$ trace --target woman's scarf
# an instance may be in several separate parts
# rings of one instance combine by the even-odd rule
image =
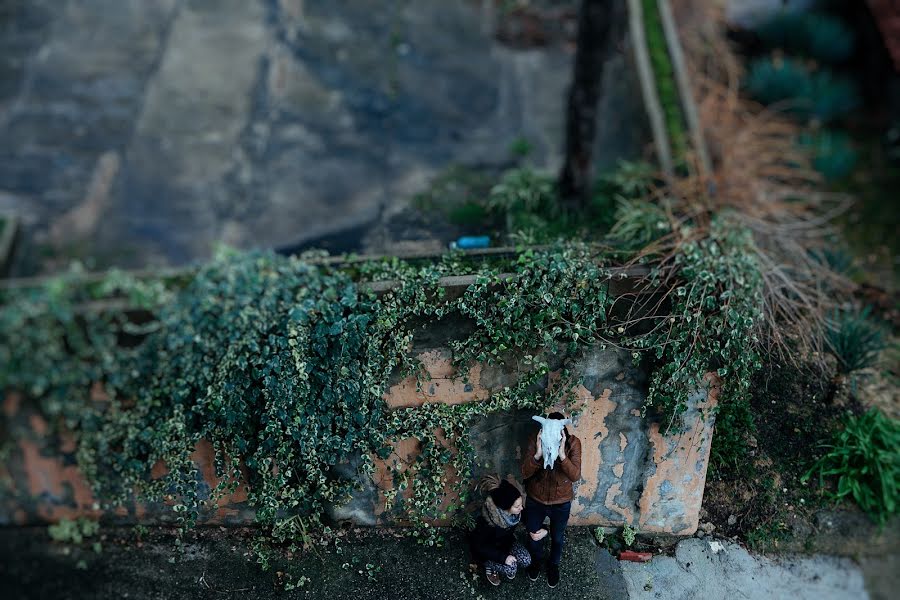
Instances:
[[[496,527],[503,529],[513,528],[520,522],[521,514],[513,514],[496,506],[492,498],[489,495],[486,499],[482,509],[482,514],[488,523]]]

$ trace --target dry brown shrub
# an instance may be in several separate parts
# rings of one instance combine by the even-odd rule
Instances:
[[[657,191],[656,200],[664,200],[674,231],[679,232],[678,224],[688,219],[700,227],[691,231],[691,236],[703,235],[703,227],[712,215],[727,212],[753,232],[764,284],[764,317],[759,329],[764,353],[772,353],[787,361],[808,361],[822,355],[825,317],[852,292],[854,285],[844,275],[834,272],[818,257],[839,238],[832,221],[849,208],[852,200],[849,196],[822,192],[818,175],[811,169],[810,159],[795,143],[801,128],[786,116],[762,107],[740,95],[743,66],[725,36],[726,28],[719,9],[705,0],[679,0],[673,1],[701,126],[713,165],[712,173],[704,173],[697,163],[692,165],[690,177],[672,179],[666,189]],[[645,252],[660,257],[663,267],[684,240],[677,233],[657,242]]]

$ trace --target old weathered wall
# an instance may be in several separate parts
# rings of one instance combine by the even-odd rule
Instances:
[[[578,484],[572,514],[572,524],[620,525],[626,522],[644,532],[691,534],[697,527],[711,440],[713,422],[708,410],[715,402],[715,393],[698,392],[684,416],[686,427],[678,433],[664,434],[659,424],[640,415],[646,384],[646,373],[632,365],[629,352],[596,349],[587,353],[573,368],[584,382],[577,390],[577,404],[582,410],[569,430],[583,441],[582,481]],[[51,521],[82,515],[99,516],[122,522],[170,520],[174,515],[166,506],[136,503],[112,513],[103,513],[75,464],[72,439],[51,435],[45,421],[19,395],[9,394],[2,405],[11,442],[0,475],[0,524],[20,524]],[[452,379],[451,354],[444,346],[415,348],[432,379],[420,392],[413,381],[397,381],[386,394],[386,403],[395,408],[430,402],[462,403],[480,401],[517,378],[514,368],[476,365],[466,383]],[[537,431],[531,412],[493,414],[473,424],[470,435],[478,456],[476,476],[490,472],[519,477],[519,464],[527,438]],[[364,524],[403,523],[403,513],[384,510],[384,490],[393,487],[386,462],[376,461],[376,474],[347,505],[332,509],[332,517]],[[202,516],[205,522],[238,523],[253,520],[253,510],[245,504],[246,492],[241,488],[218,510]],[[211,448],[201,443],[195,453],[203,493],[215,485]],[[394,459],[410,460],[418,450],[417,439],[398,441]],[[337,467],[347,477],[355,476],[355,464]],[[423,341],[432,344],[445,336],[433,334]],[[162,474],[160,464],[153,475]]]

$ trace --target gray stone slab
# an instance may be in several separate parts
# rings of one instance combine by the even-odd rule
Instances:
[[[713,600],[731,600],[739,598],[753,600],[773,599],[810,600],[855,600],[868,598],[861,569],[850,559],[825,556],[806,557],[798,556],[767,557],[751,554],[738,544],[689,538],[678,544],[675,557],[655,557],[648,563],[620,563],[630,599]]]

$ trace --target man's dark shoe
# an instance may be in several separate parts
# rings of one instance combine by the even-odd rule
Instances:
[[[540,572],[540,565],[534,562],[527,568],[527,575],[530,581],[535,581],[538,579]]]
[[[486,570],[486,578],[489,583],[493,586],[499,586],[501,582],[499,574],[490,570]]]
[[[559,567],[558,565],[550,564],[547,570],[548,582],[549,588],[554,588],[558,585],[560,578]]]

